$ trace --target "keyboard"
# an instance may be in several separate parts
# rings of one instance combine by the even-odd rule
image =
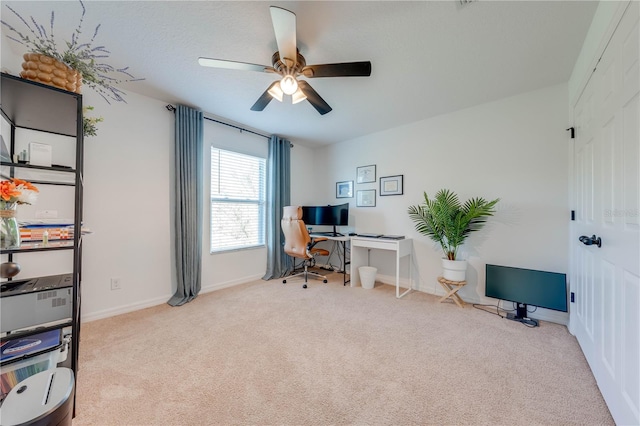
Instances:
[[[378,234],[366,233],[357,234],[358,237],[372,238],[388,239],[397,240],[403,239],[406,237],[399,235],[390,235]]]

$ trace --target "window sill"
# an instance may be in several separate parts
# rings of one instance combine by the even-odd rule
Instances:
[[[214,251],[210,251],[210,255],[224,254],[229,253],[241,251],[253,250],[260,249],[266,249],[266,245],[265,244],[261,244],[261,245],[250,246],[235,248],[223,249]]]

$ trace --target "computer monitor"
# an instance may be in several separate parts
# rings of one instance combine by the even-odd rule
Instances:
[[[516,306],[516,314],[508,314],[507,318],[522,322],[531,322],[537,325],[537,321],[528,319],[527,312],[527,304],[547,309],[567,312],[567,297],[566,274],[504,266],[486,264],[486,279],[485,296],[515,302]]]
[[[349,212],[349,203],[332,206],[331,205],[323,206],[303,206],[302,208],[303,212],[302,219],[306,225],[315,226],[325,225],[326,226],[333,226],[333,234],[338,235],[336,227],[339,226],[348,226]]]

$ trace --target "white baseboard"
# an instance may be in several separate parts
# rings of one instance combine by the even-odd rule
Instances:
[[[388,276],[386,275],[376,274],[376,281],[381,283],[390,285],[394,286],[396,285],[395,276]],[[400,286],[403,288],[408,288],[409,286],[409,279],[407,278],[400,277]]]
[[[569,322],[569,314],[567,313],[540,308],[530,315],[530,318],[546,321],[568,326]],[[471,298],[468,296],[464,296],[464,300],[469,304],[486,304],[497,303],[497,300],[491,299],[482,300],[479,298]],[[378,275],[376,277],[376,281],[390,285],[395,286],[395,276]],[[436,291],[427,291],[421,288],[414,288],[414,291],[418,291],[438,296],[442,296],[446,293],[440,288],[434,287]],[[400,286],[403,288],[408,288],[409,284],[408,278],[400,278]]]
[[[200,294],[207,293],[222,289],[231,287],[242,284],[261,279],[263,275],[257,275],[253,276],[250,276],[230,281],[210,285],[202,286]]]
[[[90,313],[83,314],[81,319],[83,323],[111,317],[159,305],[165,303],[171,298],[173,294],[168,294],[150,299],[129,304]],[[263,277],[261,275],[257,275],[220,283],[210,285],[202,286],[199,294],[203,294],[253,281],[254,281]]]
[[[120,306],[90,313],[82,314],[81,321],[84,322],[89,322],[123,314],[159,305],[166,302],[171,298],[172,294],[168,294],[163,296],[159,296],[155,298]]]

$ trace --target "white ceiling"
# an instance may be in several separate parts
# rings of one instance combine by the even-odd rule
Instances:
[[[112,53],[107,62],[116,67],[128,66],[131,73],[146,80],[120,85],[124,89],[174,104],[182,103],[268,134],[275,133],[305,145],[333,143],[524,92],[567,82],[598,3],[594,1],[478,1],[462,6],[458,0],[438,1],[270,1],[85,1],[86,13],[81,39],[89,40],[97,24],[101,25],[95,44],[104,45]],[[307,80],[334,110],[323,117],[307,102],[294,105],[272,101],[263,112],[250,111],[251,106],[275,78],[273,74],[201,67],[196,61],[199,56],[270,65],[272,54],[277,50],[269,10],[270,4],[282,7],[296,13],[298,48],[309,64],[371,60],[373,74],[368,78],[320,78]],[[72,1],[2,1],[2,19],[21,29],[25,26],[5,8],[7,3],[25,17],[32,16],[40,23],[48,26],[51,10],[55,11],[55,36],[61,40],[70,38],[72,29],[77,27],[81,13],[80,3]],[[18,54],[23,53],[23,47],[10,41],[11,49]]]

